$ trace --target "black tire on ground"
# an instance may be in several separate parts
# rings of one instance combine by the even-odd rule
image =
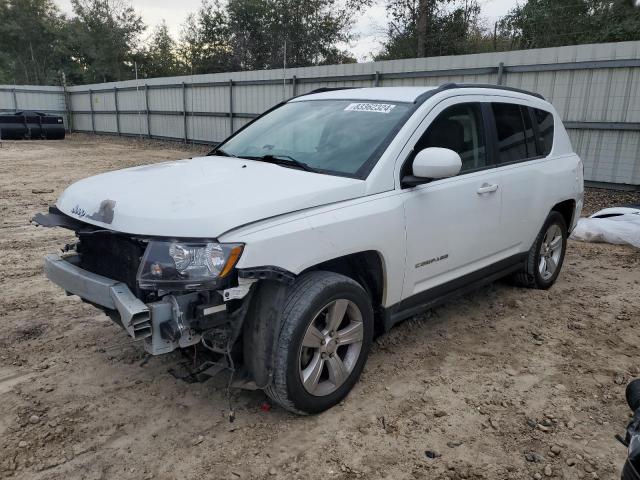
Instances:
[[[555,282],[561,270],[565,255],[568,235],[567,226],[563,216],[556,211],[552,211],[548,216],[530,250],[526,259],[526,263],[522,270],[514,274],[515,283],[520,286],[528,288],[547,289],[551,287]],[[548,278],[543,278],[539,268],[545,236],[552,225],[556,225],[560,230],[562,238],[562,248],[555,272]]]
[[[282,308],[280,332],[276,339],[273,376],[272,384],[265,389],[266,394],[276,403],[288,410],[300,414],[314,414],[328,409],[341,401],[349,392],[357,381],[365,364],[372,341],[374,328],[373,310],[370,298],[360,284],[345,276],[336,273],[323,271],[315,271],[301,275],[292,287]],[[362,322],[362,341],[360,351],[346,380],[334,391],[325,395],[312,395],[304,387],[300,372],[303,342],[307,330],[316,317],[325,307],[337,300],[348,300],[360,311]],[[334,355],[338,356],[338,349]]]
[[[634,412],[640,408],[640,379],[635,379],[628,384],[626,388],[626,399],[629,406]]]
[[[621,480],[640,480],[640,475],[629,459],[628,458],[626,462],[625,462],[621,476]]]

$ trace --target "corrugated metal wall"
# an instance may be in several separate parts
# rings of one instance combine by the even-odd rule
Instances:
[[[28,110],[55,114],[64,116],[65,124],[69,121],[65,104],[65,96],[63,87],[49,86],[12,86],[0,85],[0,113],[7,112],[12,112],[22,110]]]
[[[75,131],[145,136],[207,143],[220,141],[260,113],[284,99],[322,87],[365,86],[436,85],[451,82],[500,84],[539,92],[555,105],[564,120],[576,150],[585,161],[585,178],[593,182],[640,185],[640,41],[468,55],[411,59],[355,64],[275,70],[237,72],[129,81],[69,87],[66,92],[60,87],[22,87],[0,86],[0,110],[13,110],[17,99],[18,108],[64,112],[68,109],[72,113],[69,126]]]

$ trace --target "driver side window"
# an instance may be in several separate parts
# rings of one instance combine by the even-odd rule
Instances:
[[[479,103],[466,103],[451,106],[444,110],[430,125],[414,147],[414,154],[426,148],[433,147],[449,148],[459,154],[462,160],[462,167],[460,173],[483,168],[487,166],[487,156],[481,107]]]

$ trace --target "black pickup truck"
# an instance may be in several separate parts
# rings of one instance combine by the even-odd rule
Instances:
[[[32,111],[20,111],[13,113],[8,113],[0,114],[0,140],[17,139],[47,139],[56,140],[65,138],[65,128],[62,116],[54,115]]]

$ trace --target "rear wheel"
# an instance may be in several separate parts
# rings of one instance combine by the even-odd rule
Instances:
[[[280,333],[276,341],[273,382],[265,391],[277,403],[288,410],[298,413],[316,413],[326,410],[344,398],[356,382],[365,364],[373,336],[373,312],[370,298],[362,287],[350,278],[335,273],[318,271],[303,275],[295,283],[283,307]]]
[[[547,218],[528,254],[523,270],[515,274],[515,280],[519,285],[531,288],[548,289],[554,284],[560,272],[564,259],[568,235],[567,228],[564,218],[559,212],[552,211]]]

